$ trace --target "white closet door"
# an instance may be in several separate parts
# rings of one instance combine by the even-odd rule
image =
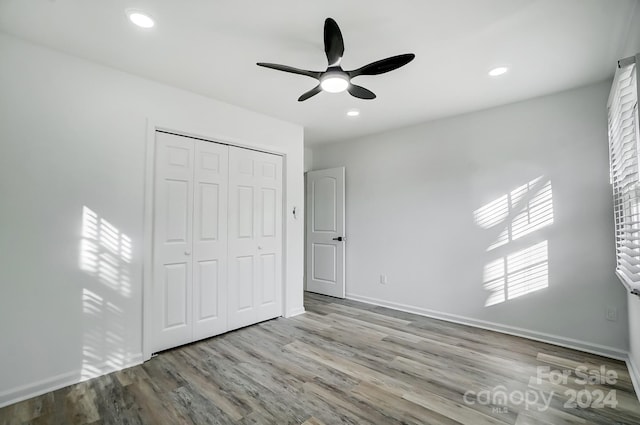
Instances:
[[[228,236],[229,280],[228,296],[229,304],[229,328],[234,329],[276,317],[281,315],[282,247],[282,158],[278,156],[239,148],[229,147],[229,232]]]
[[[228,150],[227,146],[209,142],[195,140],[195,164],[193,243],[193,305],[194,341],[225,332],[227,328],[227,246]]]
[[[187,343],[192,341],[192,275],[193,271],[191,254],[192,248],[194,159],[194,140],[162,133],[156,133],[156,146],[154,196],[154,231],[153,298],[153,344],[152,351],[158,351]]]

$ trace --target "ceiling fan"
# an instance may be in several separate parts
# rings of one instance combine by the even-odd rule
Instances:
[[[340,65],[344,51],[344,42],[339,26],[332,18],[326,18],[324,28],[324,45],[329,67],[324,71],[310,71],[283,65],[259,62],[258,66],[301,75],[311,77],[319,81],[317,86],[303,94],[297,100],[301,102],[308,99],[324,90],[333,93],[337,93],[346,90],[353,96],[362,99],[375,99],[377,95],[365,88],[354,84],[350,81],[356,77],[363,75],[379,75],[399,68],[412,61],[416,56],[412,53],[399,55],[380,60],[350,71],[344,71]]]

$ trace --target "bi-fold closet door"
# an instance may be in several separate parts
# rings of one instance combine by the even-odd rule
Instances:
[[[275,155],[164,133],[157,131],[155,148],[152,305],[152,351],[155,352],[219,334],[231,330],[281,315],[282,231],[282,158]]]

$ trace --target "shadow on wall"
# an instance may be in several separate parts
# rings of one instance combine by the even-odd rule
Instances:
[[[487,307],[502,303],[549,287],[548,246],[547,240],[540,241],[534,236],[537,231],[553,224],[553,197],[551,182],[548,178],[540,176],[476,210],[474,214],[474,222],[487,232],[487,239],[490,243],[487,249],[487,261],[484,266],[483,279],[483,287],[489,294],[484,306]]]
[[[82,236],[80,244],[79,269],[93,278],[82,288],[83,334],[83,343],[81,379],[85,380],[103,374],[105,370],[121,369],[126,366],[127,358],[124,345],[125,326],[123,314],[124,304],[132,296],[131,277],[132,243],[129,237],[85,205],[82,211]]]

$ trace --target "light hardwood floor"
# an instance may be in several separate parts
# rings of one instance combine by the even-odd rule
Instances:
[[[305,300],[306,314],[290,319],[276,319],[166,352],[141,365],[43,395],[0,410],[0,424],[293,424],[316,425],[353,424],[510,424],[525,425],[548,424],[640,424],[640,408],[624,363],[555,346],[355,302],[307,294]],[[579,384],[583,375],[597,377],[608,371],[611,383]],[[582,407],[564,405],[575,392]],[[617,407],[591,405],[602,397],[605,405],[617,401]],[[500,392],[507,395],[506,404],[501,403]],[[530,404],[521,403],[522,397],[528,397]],[[548,407],[542,399],[550,397]],[[567,379],[559,379],[565,370]]]

